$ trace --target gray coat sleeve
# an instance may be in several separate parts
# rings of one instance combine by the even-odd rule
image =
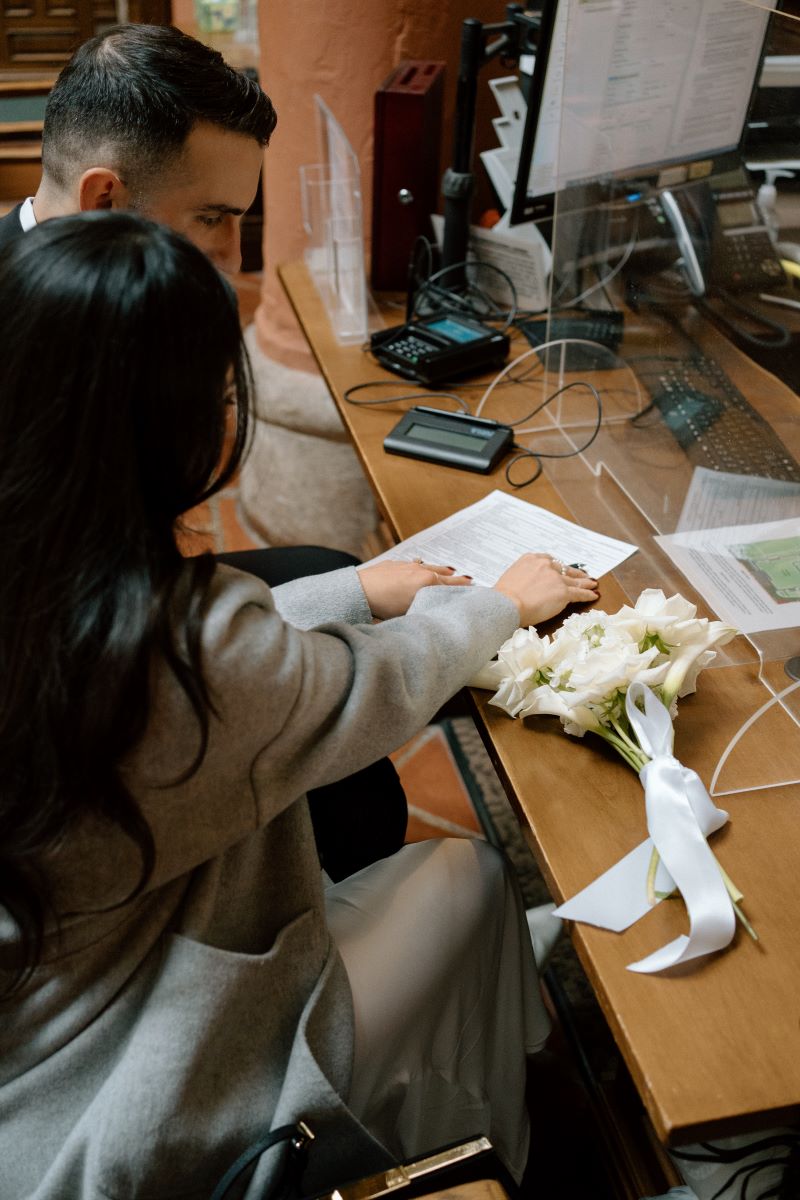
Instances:
[[[269,591],[255,582],[239,595],[223,594],[216,608],[217,632],[209,628],[210,638],[220,638],[211,657],[214,692],[225,698],[219,717],[225,726],[239,730],[244,745],[252,747],[254,778],[268,785],[256,789],[265,806],[259,819],[267,819],[270,805],[280,808],[310,788],[344,777],[397,748],[423,725],[491,657],[519,623],[517,609],[509,599],[488,588],[423,587],[405,616],[375,624],[326,623],[301,632],[275,611]]]
[[[271,590],[276,609],[284,619],[299,629],[310,629],[325,622],[339,620],[354,624],[371,622],[372,615],[355,567],[346,567],[338,570],[295,580],[278,586]]]
[[[277,611],[269,589],[254,577],[222,567],[216,573],[203,633],[204,671],[213,705],[207,747],[199,770],[189,772],[199,750],[199,725],[185,695],[165,665],[157,671],[146,737],[129,761],[127,779],[156,835],[161,852],[154,883],[162,882],[218,854],[260,826],[268,824],[311,788],[346,777],[402,745],[489,659],[519,624],[516,605],[491,588],[442,586],[423,587],[405,616],[377,624],[328,623],[307,631],[294,627]]]

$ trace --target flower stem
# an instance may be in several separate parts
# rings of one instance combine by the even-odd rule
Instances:
[[[655,905],[657,898],[655,891],[655,879],[660,856],[654,845],[651,852],[647,875],[646,886],[647,901],[651,907]]]
[[[640,747],[628,734],[623,728],[617,720],[612,718],[611,724],[619,736],[637,758],[642,760],[642,766],[649,760]]]
[[[759,941],[758,934],[742,910],[737,902],[732,899],[732,903],[735,915],[742,924],[746,931],[755,942]]]
[[[727,873],[718,861],[717,865],[730,896],[734,904],[738,904],[744,899],[744,895],[736,886],[730,878]]]
[[[640,751],[636,751],[632,743],[628,744],[619,737],[616,733],[612,733],[607,727],[597,726],[592,731],[600,736],[616,749],[623,759],[638,773],[648,760]]]
[[[752,939],[756,941],[760,940],[757,933],[740,906],[741,902],[744,898],[743,894],[733,882],[716,858],[715,861],[728,893],[736,916]],[[660,856],[658,851],[654,845],[651,853],[646,882],[648,904],[653,907],[659,898],[655,890],[655,879]]]

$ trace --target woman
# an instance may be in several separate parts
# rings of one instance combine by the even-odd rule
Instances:
[[[233,475],[245,444],[249,378],[235,308],[226,285],[199,252],[175,234],[130,215],[101,213],[48,221],[11,248],[0,276],[0,438],[2,773],[0,788],[0,960],[4,990],[0,1027],[0,1197],[202,1197],[233,1158],[271,1127],[304,1116],[318,1135],[305,1185],[317,1188],[480,1130],[491,1134],[515,1175],[523,1171],[528,1135],[523,1111],[524,1053],[538,1048],[547,1032],[523,913],[501,858],[481,843],[447,840],[408,848],[324,892],[303,793],[361,769],[410,737],[519,626],[553,616],[568,602],[595,598],[594,582],[578,571],[562,576],[544,556],[525,556],[488,590],[414,563],[350,568],[275,588],[205,557],[184,562],[175,545],[176,522]],[[276,1167],[269,1154],[257,1166],[252,1195]],[[236,419],[232,448],[223,456],[227,417]]]

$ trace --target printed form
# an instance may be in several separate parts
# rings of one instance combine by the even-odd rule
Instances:
[[[595,579],[612,570],[636,551],[636,546],[589,530],[518,498],[496,490],[482,499],[397,545],[371,561],[376,562],[388,559],[410,561],[419,558],[432,565],[452,565],[459,574],[468,574],[479,585],[492,586],[506,569],[523,554],[529,552],[547,553],[569,565],[580,565]]]

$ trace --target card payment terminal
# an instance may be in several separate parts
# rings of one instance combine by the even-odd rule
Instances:
[[[476,374],[502,365],[508,353],[509,340],[506,334],[456,313],[439,313],[428,317],[373,334],[370,345],[374,357],[387,369],[408,379],[433,386],[470,374]]]

